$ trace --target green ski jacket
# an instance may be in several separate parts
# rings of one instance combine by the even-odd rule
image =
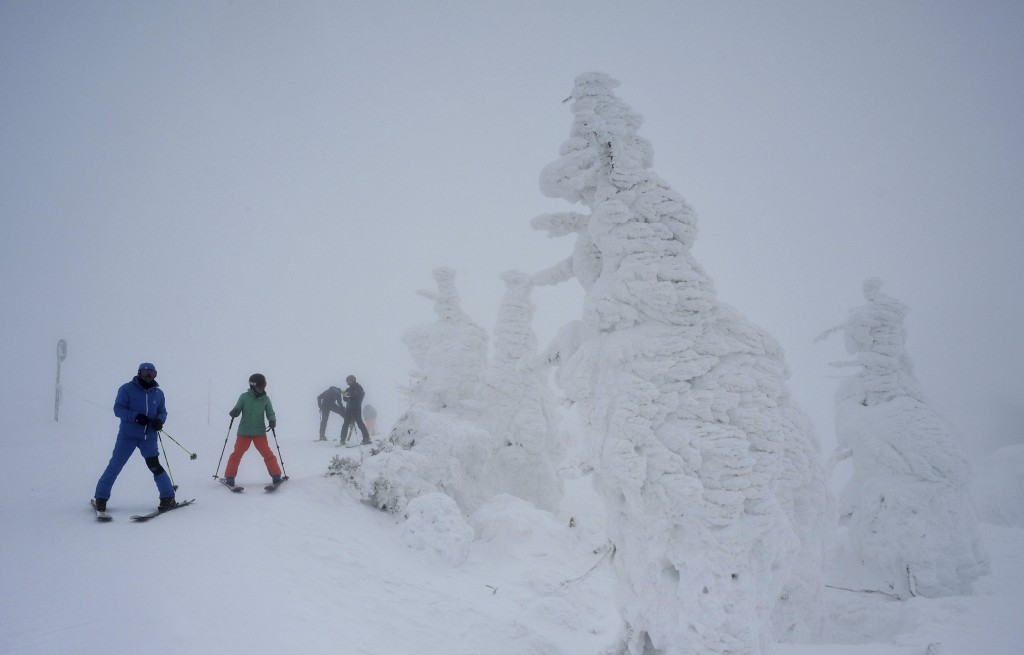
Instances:
[[[257,396],[254,390],[251,389],[241,394],[232,411],[241,411],[241,417],[237,433],[238,436],[266,436],[266,421],[276,421],[276,416],[269,395],[265,394]]]

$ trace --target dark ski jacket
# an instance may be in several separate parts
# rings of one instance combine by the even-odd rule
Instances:
[[[335,408],[340,411],[344,411],[344,404],[342,400],[342,392],[340,388],[332,386],[318,396],[318,406],[321,411],[328,411],[333,408]]]
[[[137,414],[143,414],[152,419],[158,419],[165,423],[167,416],[164,394],[155,380],[148,390],[140,382],[137,375],[130,381],[122,385],[118,390],[113,409],[116,416],[121,419],[117,439],[139,439],[156,438],[157,434],[151,427],[137,424],[135,418]]]
[[[364,388],[357,382],[351,385],[346,389],[345,394],[347,401],[345,412],[345,416],[362,416],[361,410],[362,406],[362,402],[365,395]]]

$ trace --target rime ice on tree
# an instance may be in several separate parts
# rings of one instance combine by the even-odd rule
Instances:
[[[487,333],[462,310],[453,270],[442,267],[434,272],[438,290],[418,292],[434,302],[435,322],[408,330],[404,338],[417,366],[408,393],[408,408],[397,423],[387,444],[369,457],[335,459],[330,468],[358,492],[360,498],[390,512],[407,514],[414,510],[420,517],[441,511],[450,513],[453,506],[467,516],[498,494],[512,494],[547,510],[556,507],[562,491],[554,464],[560,452],[556,437],[556,426],[543,374],[536,367],[536,337],[530,325],[534,312],[531,280],[525,273],[504,273],[506,288],[495,327],[494,356],[487,361]],[[438,493],[449,496],[455,503],[439,501]],[[455,525],[462,519],[452,516],[447,519]],[[430,496],[414,506],[414,499]]]
[[[870,277],[864,284],[865,305],[852,309],[845,323],[822,334],[820,339],[837,330],[844,331],[846,351],[856,357],[857,373],[843,381],[836,394],[837,459],[852,458],[853,472],[840,497],[840,510],[848,532],[848,555],[854,562],[863,562],[866,573],[888,592],[904,598],[914,595],[933,597],[969,593],[973,581],[988,570],[969,493],[970,471],[950,425],[929,406],[914,376],[905,349],[906,332],[902,323],[908,308],[903,303],[881,292],[882,280]]]
[[[484,384],[478,394],[481,413],[480,422],[494,438],[493,474],[497,490],[529,501],[543,509],[554,510],[561,495],[561,487],[556,465],[562,450],[557,433],[558,422],[550,398],[550,393],[543,369],[538,369],[536,362],[537,339],[532,327],[535,308],[530,298],[533,286],[527,274],[510,270],[502,275],[506,290],[500,305],[494,331],[493,353],[484,377]]]
[[[418,292],[433,302],[436,320],[432,323],[407,330],[404,339],[417,367],[408,391],[408,408],[395,425],[388,441],[381,449],[366,456],[335,456],[328,473],[341,477],[359,498],[389,512],[405,514],[411,500],[425,495],[437,493],[447,494],[468,515],[490,496],[490,469],[480,465],[489,463],[490,436],[476,424],[474,397],[481,385],[486,364],[488,334],[462,310],[455,282],[455,271],[441,267],[433,272],[438,290]],[[429,508],[436,510],[454,505],[434,501]],[[457,522],[462,518],[453,516],[451,520]]]
[[[773,339],[716,298],[712,283],[689,252],[696,235],[696,216],[681,197],[651,171],[653,147],[636,133],[642,120],[611,92],[617,83],[602,73],[579,75],[572,94],[573,128],[556,161],[544,168],[540,182],[544,194],[587,206],[590,214],[556,214],[535,218],[533,225],[555,236],[577,235],[572,256],[534,277],[539,284],[576,278],[586,291],[583,319],[567,327],[546,353],[559,366],[558,379],[567,396],[576,402],[597,451],[596,483],[606,502],[625,631],[617,652],[634,654],[770,653],[774,621],[788,637],[808,636],[814,626],[828,501],[816,443],[783,384],[788,374],[779,347]],[[810,575],[797,575],[797,565]]]
[[[462,311],[460,298],[455,285],[455,271],[449,268],[440,268],[433,271],[438,291],[420,290],[419,294],[433,301],[437,321],[432,324],[408,330],[404,336],[404,341],[417,366],[416,381],[411,391],[413,402],[434,409],[455,408],[462,406],[465,400],[473,396],[480,384],[487,361],[487,333]]]

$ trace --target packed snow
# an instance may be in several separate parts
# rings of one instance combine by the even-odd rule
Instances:
[[[59,424],[48,418],[7,421],[9,465],[0,483],[0,514],[9,530],[3,549],[0,652],[6,655],[51,655],[55,653],[239,653],[513,655],[575,655],[600,653],[610,646],[619,626],[608,537],[592,474],[565,470],[565,493],[556,511],[545,511],[507,494],[496,497],[468,517],[454,514],[445,498],[428,493],[407,508],[408,520],[354,499],[336,476],[325,476],[338,442],[314,442],[318,425],[315,409],[279,407],[278,442],[290,480],[271,495],[261,489],[270,479],[254,452],[243,458],[238,480],[247,490],[235,495],[212,479],[229,422],[226,410],[208,426],[204,417],[174,414],[175,380],[164,380],[170,414],[166,430],[199,456],[193,461],[173,443],[164,442],[180,498],[197,498],[194,505],[139,525],[128,518],[156,507],[157,490],[141,458],[134,456],[118,479],[109,505],[114,521],[98,524],[87,502],[111,450],[118,423],[109,409],[116,389],[88,395],[95,405],[69,401]],[[900,600],[861,590],[842,569],[825,574],[824,631],[821,644],[776,644],[778,655],[1016,655],[1023,651],[1024,524],[979,523],[992,567],[968,595]],[[1018,513],[1024,498],[1019,494],[989,501],[988,508]]]

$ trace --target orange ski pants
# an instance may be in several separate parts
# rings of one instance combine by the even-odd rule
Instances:
[[[242,457],[249,448],[254,445],[256,449],[262,456],[270,476],[281,476],[281,469],[276,458],[269,445],[267,435],[257,436],[247,436],[237,435],[233,451],[229,457],[224,476],[230,478],[235,478]]]

